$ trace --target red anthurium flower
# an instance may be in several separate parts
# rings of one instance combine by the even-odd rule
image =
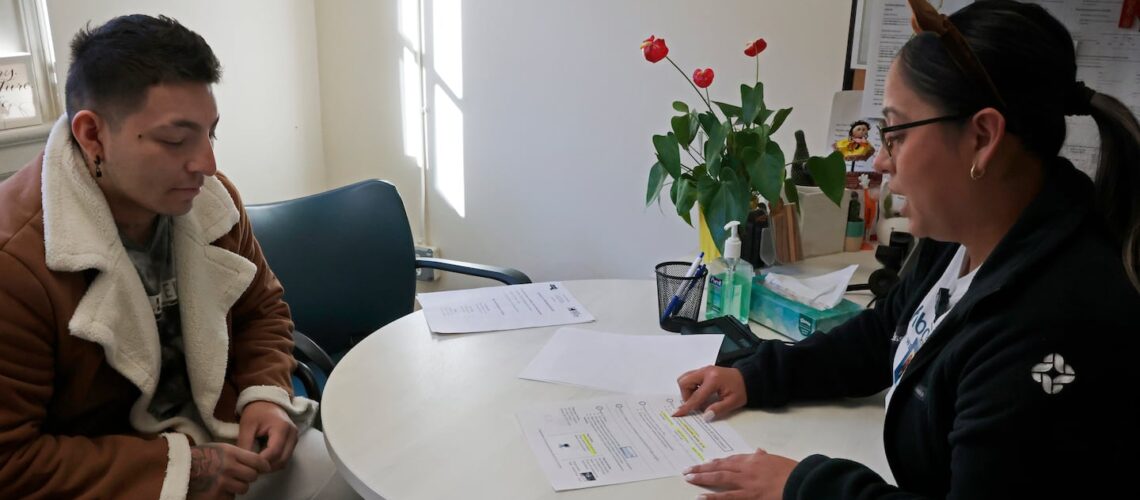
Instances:
[[[652,63],[655,63],[663,59],[667,56],[669,50],[665,43],[664,39],[657,38],[652,35],[641,44],[646,60]]]
[[[762,38],[757,38],[757,39],[747,44],[744,52],[747,56],[752,57],[756,56],[767,48],[767,42]]]
[[[699,69],[699,68],[694,71],[692,79],[695,85],[700,88],[706,88],[710,86],[714,78],[714,73],[711,68]]]

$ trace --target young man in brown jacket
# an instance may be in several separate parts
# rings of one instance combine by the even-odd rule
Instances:
[[[262,497],[282,494],[264,489],[269,482],[287,490],[341,485],[317,431],[305,431],[316,410],[316,402],[291,395],[292,325],[279,282],[267,266],[234,186],[217,171],[212,145],[219,115],[210,86],[219,80],[221,67],[205,40],[170,18],[137,15],[120,17],[76,35],[66,89],[68,113],[55,124],[43,154],[0,187],[0,498],[223,498],[246,493],[258,478]],[[299,466],[293,459],[295,451],[314,458]]]

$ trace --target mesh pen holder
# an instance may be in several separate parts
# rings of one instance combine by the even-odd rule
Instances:
[[[658,264],[655,269],[656,273],[658,308],[658,317],[662,328],[671,332],[680,332],[683,325],[698,321],[703,294],[705,280],[703,276],[685,277],[691,263],[679,261],[670,261]],[[678,289],[683,291],[683,301],[667,318],[665,314],[667,309]]]

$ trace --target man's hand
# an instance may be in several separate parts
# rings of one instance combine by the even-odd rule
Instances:
[[[273,403],[265,401],[255,401],[245,406],[239,420],[239,432],[237,446],[242,449],[254,451],[254,439],[265,438],[266,442],[259,455],[269,463],[273,472],[282,469],[291,457],[297,441],[298,431],[296,426],[283,409]]]
[[[745,385],[742,374],[738,369],[710,366],[687,372],[678,378],[678,382],[684,402],[672,416],[678,417],[687,415],[694,411],[704,408],[709,399],[714,395],[718,396],[719,401],[708,405],[704,412],[704,419],[710,421],[715,417],[744,406],[747,400]]]
[[[739,499],[762,500],[778,500],[783,498],[783,492],[788,478],[798,462],[781,456],[768,454],[763,450],[758,450],[754,453],[735,455],[692,467],[685,471],[685,478],[689,483],[711,489],[716,492],[704,494],[699,497],[704,500],[722,500]]]
[[[207,499],[230,498],[247,492],[251,483],[262,473],[269,472],[270,463],[255,453],[225,443],[211,443],[191,447],[191,466],[189,486],[189,497],[195,499]]]

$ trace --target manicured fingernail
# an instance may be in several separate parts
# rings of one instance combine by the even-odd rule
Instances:
[[[682,471],[683,474],[688,475],[692,473],[695,467],[691,466],[686,468]]]
[[[711,422],[715,417],[715,413],[711,410],[707,410],[702,414],[702,418],[707,422]]]
[[[708,496],[703,494],[696,497],[697,500],[707,500],[708,498]]]
[[[695,478],[695,474],[694,474],[688,473],[690,474],[685,474],[684,477],[686,481],[693,481]]]

